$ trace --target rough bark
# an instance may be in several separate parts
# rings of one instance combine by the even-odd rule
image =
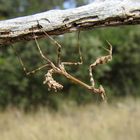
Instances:
[[[76,8],[64,10],[52,10],[37,14],[23,17],[18,17],[18,18],[1,21],[0,22],[0,45],[5,45],[24,40],[30,40],[34,39],[33,35],[33,31],[35,33],[38,38],[44,37],[44,35],[43,30],[47,32],[49,35],[57,35],[75,31],[80,30],[89,29],[99,27],[112,26],[125,25],[140,24],[140,0],[107,0],[103,2],[95,2],[88,5],[83,6]]]

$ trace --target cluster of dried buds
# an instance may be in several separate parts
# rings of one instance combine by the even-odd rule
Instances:
[[[61,90],[63,87],[64,86],[58,83],[58,82],[54,80],[52,76],[54,72],[54,71],[55,70],[52,69],[48,70],[47,74],[45,74],[45,81],[44,79],[43,84],[47,84],[48,86],[49,91],[50,89],[54,89],[57,93],[57,90]]]

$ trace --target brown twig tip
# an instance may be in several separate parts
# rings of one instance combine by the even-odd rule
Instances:
[[[105,100],[105,96],[106,96],[105,90],[102,85],[100,85],[99,89],[102,99]]]
[[[112,56],[112,52],[113,48],[111,44],[108,40],[105,41],[108,43],[109,47],[110,48],[106,50],[109,52],[110,56]]]

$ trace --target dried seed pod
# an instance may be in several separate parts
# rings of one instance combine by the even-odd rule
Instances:
[[[57,90],[61,90],[63,87],[64,86],[58,83],[58,82],[54,80],[52,76],[53,72],[53,69],[49,70],[48,70],[47,74],[45,74],[45,81],[44,79],[43,84],[47,84],[48,86],[49,91],[50,89],[54,89],[57,93]]]

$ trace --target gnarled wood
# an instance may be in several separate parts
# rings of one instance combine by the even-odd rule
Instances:
[[[95,2],[88,5],[66,10],[52,10],[45,12],[33,15],[2,21],[0,21],[0,45],[5,45],[24,40],[30,40],[34,39],[32,34],[35,33],[38,38],[40,38],[44,36],[44,35],[43,31],[39,28],[41,28],[46,31],[49,35],[57,35],[75,31],[80,29],[81,30],[93,28],[97,27],[112,26],[124,25],[135,24],[140,24],[140,1],[138,0],[107,0],[103,2]]]

